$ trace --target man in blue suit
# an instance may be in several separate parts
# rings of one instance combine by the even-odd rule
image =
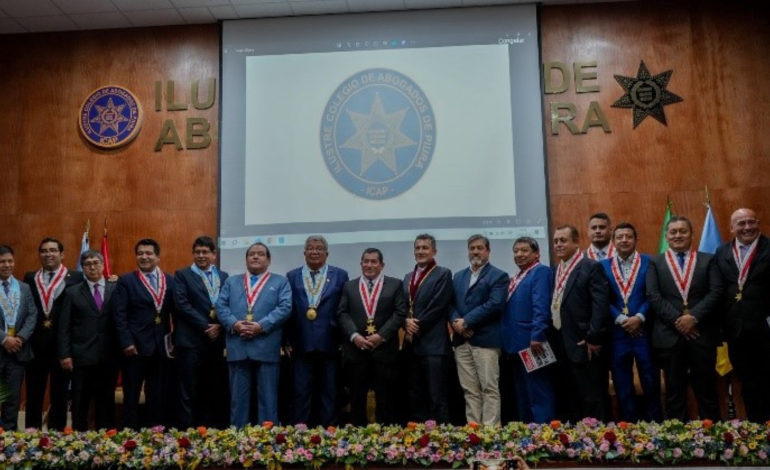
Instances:
[[[216,314],[226,333],[227,357],[229,369],[231,397],[231,415],[230,424],[240,428],[250,422],[252,386],[257,386],[257,418],[260,423],[267,421],[278,422],[278,390],[282,325],[291,315],[291,289],[286,278],[268,271],[271,261],[270,249],[262,243],[254,243],[248,249],[246,255],[247,272],[243,275],[228,277],[216,302]]]
[[[522,237],[515,240],[513,247],[513,259],[520,271],[510,279],[508,287],[508,302],[501,321],[502,352],[513,357],[514,368],[513,383],[520,421],[543,423],[550,422],[555,416],[555,396],[550,367],[538,369],[528,373],[518,353],[530,347],[535,354],[543,354],[543,344],[548,341],[547,332],[553,327],[550,308],[553,285],[553,272],[549,267],[540,263],[540,250],[536,240],[529,237]]]
[[[195,240],[192,247],[193,265],[176,271],[174,296],[177,307],[174,340],[178,365],[180,396],[180,428],[202,425],[223,429],[229,424],[227,401],[228,389],[223,385],[227,380],[227,365],[224,356],[224,332],[216,317],[215,306],[222,285],[229,276],[226,272],[219,271],[215,265],[217,253],[216,245],[212,237],[202,236]]]
[[[134,246],[138,270],[122,275],[119,279],[114,292],[114,317],[120,345],[125,357],[122,380],[124,395],[124,426],[135,429],[140,428],[138,413],[140,394],[144,383],[146,414],[145,425],[170,425],[172,418],[167,397],[167,377],[170,367],[166,349],[166,337],[170,332],[170,319],[175,307],[173,293],[175,286],[173,277],[159,269],[160,247],[154,239],[142,239]]]
[[[660,418],[660,392],[656,377],[657,369],[653,366],[651,347],[651,313],[646,294],[646,277],[651,257],[636,252],[637,234],[635,227],[629,223],[620,223],[614,228],[613,239],[616,252],[615,256],[605,259],[600,262],[608,279],[610,288],[610,310],[614,325],[610,342],[611,350],[611,369],[614,386],[619,405],[621,420],[632,421],[641,418],[653,422]],[[635,362],[644,394],[645,413],[638,417],[635,408],[635,392],[633,366]]]
[[[465,395],[467,421],[488,425],[500,424],[499,358],[501,353],[500,328],[500,318],[505,305],[508,280],[507,274],[489,263],[490,248],[488,239],[481,235],[472,235],[467,242],[470,267],[456,273],[453,280],[454,294],[454,303],[450,316],[450,320],[454,331],[453,340],[459,379]]]
[[[294,395],[293,422],[313,425],[319,424],[326,427],[334,423],[336,419],[337,376],[340,348],[337,314],[342,288],[349,279],[346,271],[327,264],[328,252],[328,243],[322,235],[312,235],[305,240],[304,253],[306,265],[290,271],[287,276],[292,292],[292,312],[286,328],[286,350],[292,355],[294,370]],[[319,411],[317,416],[311,416],[311,403],[315,400],[317,405],[312,408]]]

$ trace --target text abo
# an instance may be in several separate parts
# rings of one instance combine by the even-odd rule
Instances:
[[[216,90],[216,78],[209,78],[204,80],[204,85],[206,89],[205,100],[200,99],[200,81],[196,80],[191,83],[189,98],[178,101],[175,97],[175,83],[172,79],[165,82],[165,101],[163,92],[164,86],[164,81],[155,81],[155,111],[162,112],[164,101],[166,111],[187,111],[190,104],[195,110],[203,110],[211,108],[215,104]],[[208,119],[199,117],[190,117],[186,119],[184,145],[173,119],[165,119],[154,149],[158,153],[166,145],[174,145],[177,150],[190,149],[201,149],[209,147],[211,143],[211,125]]]
[[[573,62],[572,71],[566,63],[560,62],[546,62],[543,66],[544,86],[546,94],[559,94],[567,91],[572,80],[572,73],[574,72],[575,93],[597,93],[601,90],[597,83],[585,83],[597,80],[596,70],[598,61]],[[550,102],[551,131],[552,135],[559,135],[560,129],[560,124],[564,124],[572,134],[586,134],[591,127],[601,127],[605,133],[610,133],[611,129],[606,117],[597,101],[591,101],[585,113],[582,126],[578,127],[576,120],[578,113],[577,105],[570,102]],[[560,72],[555,79],[553,75],[556,71]]]

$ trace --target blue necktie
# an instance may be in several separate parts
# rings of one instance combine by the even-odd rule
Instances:
[[[603,250],[597,250],[597,256],[598,260],[603,260],[606,258],[605,253]]]
[[[741,261],[743,261],[744,260],[749,247],[748,245],[739,245],[740,253],[741,257]]]
[[[10,297],[10,286],[8,281],[6,280],[2,282],[4,291],[6,297]]]
[[[250,278],[251,287],[252,286],[253,286],[257,283],[259,276],[255,274],[252,274]]]
[[[151,274],[147,274],[147,278],[149,279],[151,286],[154,289],[152,290],[157,290],[157,282],[156,277],[154,273],[149,273]]]
[[[212,272],[211,271],[207,271],[206,274],[208,281],[211,284],[213,284]]]
[[[684,270],[685,260],[685,253],[683,252],[678,252],[677,254],[680,267],[680,269]]]

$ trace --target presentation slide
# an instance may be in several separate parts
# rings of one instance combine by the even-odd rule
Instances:
[[[235,274],[244,271],[245,249],[257,240],[270,246],[273,258],[271,271],[283,273],[303,263],[302,245],[308,235],[321,234],[330,242],[330,263],[349,270],[352,278],[360,274],[359,257],[366,247],[379,247],[385,255],[386,274],[400,277],[413,268],[412,243],[416,235],[428,232],[438,238],[439,263],[455,271],[467,266],[466,238],[480,232],[492,240],[492,263],[512,272],[511,241],[520,236],[531,236],[543,243],[543,261],[547,261],[548,230],[536,7],[532,5],[231,21],[223,22],[222,81],[220,250],[223,269]]]

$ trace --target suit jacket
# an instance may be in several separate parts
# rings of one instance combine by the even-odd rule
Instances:
[[[491,348],[501,348],[500,331],[500,318],[505,307],[509,277],[505,272],[487,263],[482,269],[475,284],[469,287],[471,276],[470,268],[466,268],[456,273],[453,280],[454,294],[453,307],[450,316],[450,320],[463,319],[469,329],[473,331],[473,335],[468,341],[472,346]],[[454,334],[454,344],[462,344],[467,340],[460,335]]]
[[[735,297],[738,293],[738,268],[735,263],[732,252],[734,240],[719,247],[715,255],[724,288],[722,307],[725,314],[725,332],[729,340],[734,340],[740,337],[751,341],[764,342],[770,341],[770,327],[766,321],[770,313],[770,240],[765,235],[760,235],[756,249],[756,254],[752,261],[742,293],[742,298],[739,302]]]
[[[373,357],[388,360],[395,360],[395,355],[399,346],[398,331],[404,323],[406,316],[406,300],[403,294],[401,280],[392,277],[385,276],[373,319],[376,332],[386,341],[371,353]],[[359,350],[350,340],[355,332],[366,338],[367,316],[359,290],[360,277],[349,281],[344,285],[338,310],[338,318],[344,334],[344,346],[343,350],[346,357],[352,360],[363,358],[368,352]]]
[[[653,347],[658,348],[673,348],[682,337],[675,327],[675,322],[682,314],[684,310],[683,300],[677,286],[676,281],[667,265],[665,252],[652,258],[647,274],[646,286],[648,299],[655,314],[653,325]],[[688,295],[688,307],[691,313],[698,321],[697,326],[701,336],[693,342],[708,347],[717,347],[720,343],[720,326],[719,303],[723,289],[716,262],[712,254],[697,252],[692,281]]]
[[[553,326],[550,308],[553,289],[553,273],[551,267],[541,264],[530,271],[508,300],[501,321],[501,332],[502,349],[506,354],[517,355],[519,351],[530,347],[531,341],[545,342],[547,338],[547,332]]]
[[[576,266],[567,280],[560,307],[561,330],[565,348],[569,359],[574,362],[588,362],[587,350],[586,346],[578,346],[578,343],[584,340],[591,344],[598,345],[604,344],[607,339],[607,333],[610,321],[609,306],[609,288],[607,279],[600,264],[585,257]]]
[[[90,366],[102,363],[116,363],[120,353],[112,308],[116,283],[107,281],[104,288],[102,308],[98,309],[93,298],[93,293],[87,281],[67,288],[67,294],[61,312],[58,333],[58,354],[60,359],[72,358],[74,367]]]
[[[176,313],[174,327],[174,344],[179,347],[196,348],[203,348],[214,343],[220,344],[224,349],[224,334],[215,340],[211,340],[204,331],[212,324],[218,323],[217,317],[211,319],[211,311],[213,307],[204,280],[190,267],[175,271],[174,279],[175,283],[174,296],[176,307]],[[228,277],[228,273],[217,270],[220,281],[220,291]]]
[[[35,333],[31,339],[32,347],[35,357],[41,358],[46,357],[58,359],[58,350],[57,346],[58,336],[58,326],[60,314],[66,295],[66,289],[79,283],[85,281],[82,272],[69,270],[64,279],[64,285],[62,290],[53,303],[49,318],[52,322],[51,328],[44,328],[45,316],[39,291],[36,284],[35,279],[37,271],[26,273],[24,277],[24,283],[29,286],[33,297],[38,314],[36,321]]]
[[[422,356],[431,355],[447,355],[451,353],[451,348],[449,334],[447,327],[453,296],[452,274],[450,270],[436,265],[418,287],[412,307],[414,318],[418,320],[419,332],[412,340],[412,350],[414,354]],[[409,308],[410,286],[413,270],[404,275],[403,286],[407,311]]]
[[[317,351],[328,353],[333,353],[339,350],[339,335],[337,317],[337,312],[343,287],[349,280],[347,271],[333,266],[328,266],[326,281],[320,294],[320,301],[316,308],[317,314],[316,319],[311,321],[307,317],[307,311],[309,307],[308,299],[302,275],[302,268],[297,268],[287,273],[287,277],[292,291],[292,309],[290,318],[286,325],[286,342],[298,353]]]
[[[630,317],[640,313],[645,317],[643,328],[647,334],[651,333],[653,321],[650,312],[650,306],[647,298],[646,281],[647,272],[650,264],[650,256],[645,254],[637,253],[640,258],[640,265],[634,286],[629,297],[628,306],[629,311],[628,316]],[[618,317],[623,314],[624,302],[620,287],[614,277],[612,270],[612,258],[608,258],[599,262],[608,280],[609,286],[609,297],[610,313],[612,325],[612,338],[616,340],[623,339],[632,337],[620,326],[616,322]]]
[[[227,357],[228,362],[250,359],[265,362],[279,362],[282,331],[282,326],[288,319],[291,313],[291,289],[287,279],[283,276],[271,273],[253,307],[253,321],[259,323],[265,332],[260,335],[248,340],[242,339],[233,329],[236,322],[246,320],[248,306],[244,282],[244,275],[230,276],[222,287],[216,306],[217,317],[224,328],[226,333]]]
[[[156,353],[165,357],[165,336],[170,333],[170,320],[175,308],[174,296],[175,284],[173,277],[169,274],[164,272],[166,283],[166,290],[161,308],[161,324],[155,324],[156,309],[151,295],[142,282],[137,271],[133,271],[120,276],[115,289],[113,310],[121,351],[132,345],[135,345],[139,356],[151,356]]]
[[[21,350],[15,354],[8,353],[4,348],[0,347],[0,363],[13,357],[22,362],[26,362],[34,358],[34,353],[32,348],[30,339],[34,336],[36,322],[38,314],[31,290],[27,284],[20,282],[20,305],[16,320],[16,336],[22,338],[23,342]],[[0,343],[6,339],[5,313],[0,305]]]

